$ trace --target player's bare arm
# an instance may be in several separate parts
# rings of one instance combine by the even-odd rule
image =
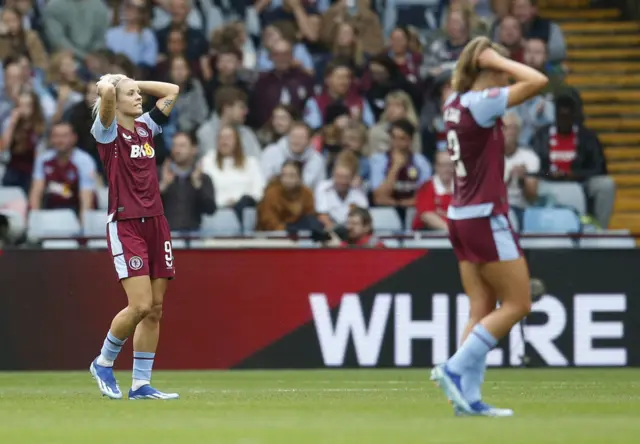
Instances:
[[[487,48],[478,57],[477,63],[480,68],[504,72],[508,73],[515,78],[516,83],[508,87],[509,91],[508,100],[508,107],[516,106],[539,94],[542,89],[546,86],[549,80],[545,75],[534,69],[525,65],[506,58],[502,56],[492,48]]]
[[[101,123],[104,128],[109,128],[113,122],[115,117],[116,105],[116,87],[112,83],[105,79],[106,80],[101,80],[97,83],[98,95],[100,98],[99,116]]]
[[[176,102],[179,93],[179,89],[178,85],[164,82],[144,81],[137,81],[136,83],[141,92],[155,97],[159,98],[156,103],[156,107],[166,116],[170,114]]]

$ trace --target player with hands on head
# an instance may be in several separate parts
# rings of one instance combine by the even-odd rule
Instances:
[[[449,237],[458,260],[462,283],[470,302],[470,316],[458,351],[445,363],[435,367],[431,375],[454,406],[458,415],[499,416],[512,416],[513,410],[495,408],[483,402],[481,392],[486,366],[486,355],[530,311],[531,299],[528,267],[508,218],[509,207],[504,179],[504,138],[501,118],[507,109],[520,104],[539,93],[549,81],[543,74],[527,66],[508,59],[506,49],[483,37],[477,37],[465,47],[457,64],[452,81],[454,93],[445,102],[444,116],[449,154],[454,163],[454,195],[448,210]],[[516,82],[508,87],[511,76]]]
[[[159,82],[136,81],[120,74],[107,74],[97,82],[98,97],[94,106],[94,122],[90,132],[96,140],[109,188],[107,228],[107,239],[117,276],[127,296],[128,304],[113,319],[99,356],[91,363],[90,370],[104,396],[114,399],[123,398],[113,372],[113,365],[126,340],[132,336],[134,355],[132,387],[128,395],[129,399],[176,399],[178,394],[160,392],[150,385],[152,369],[159,337],[160,321],[167,282],[175,276],[174,262],[169,227],[165,217],[159,188],[153,137],[161,133],[180,91],[177,85]],[[143,113],[142,94],[159,97],[151,112]]]

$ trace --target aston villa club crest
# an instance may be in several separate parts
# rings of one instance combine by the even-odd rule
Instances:
[[[408,168],[407,172],[407,176],[412,180],[413,180],[417,179],[418,175],[418,173],[417,168],[413,167]]]
[[[129,263],[129,268],[133,270],[139,270],[143,267],[143,263],[142,259],[138,256],[134,256],[130,258]]]
[[[137,127],[136,130],[139,136],[145,138],[149,136],[148,132],[143,128],[139,127]]]

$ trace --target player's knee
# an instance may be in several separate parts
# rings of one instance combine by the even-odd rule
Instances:
[[[137,319],[141,320],[147,317],[151,313],[153,305],[149,302],[144,301],[140,301],[129,305],[129,309],[133,311]]]
[[[162,308],[162,304],[156,304],[151,306],[150,310],[145,319],[147,321],[152,322],[159,323],[162,317],[163,310]]]

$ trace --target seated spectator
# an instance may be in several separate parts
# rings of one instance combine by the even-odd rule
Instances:
[[[171,229],[175,231],[194,231],[199,229],[201,225],[201,219],[204,214],[212,215],[216,211],[215,194],[211,179],[208,175],[204,174],[200,165],[196,164],[198,152],[196,141],[194,137],[188,133],[178,132],[174,136],[171,152],[171,158],[166,160],[160,172],[160,190],[167,220]]]
[[[520,63],[524,62],[524,50],[522,31],[522,26],[516,17],[512,16],[507,16],[502,19],[499,29],[498,42],[504,46],[509,52],[510,58]]]
[[[435,155],[435,171],[433,177],[422,185],[416,193],[416,214],[412,224],[412,230],[441,230],[448,231],[447,216],[447,211],[452,199],[454,186],[453,179],[454,168],[449,153],[441,151]]]
[[[84,60],[88,54],[103,47],[105,42],[104,37],[109,26],[109,10],[101,0],[84,0],[80,8],[75,0],[49,0],[43,12],[44,26],[48,42],[53,51],[71,51],[74,57],[79,60]]]
[[[387,96],[385,102],[385,110],[381,116],[380,121],[370,129],[368,148],[370,150],[368,154],[385,153],[389,151],[391,143],[390,133],[389,130],[392,122],[402,119],[407,119],[416,129],[418,125],[418,118],[412,102],[409,96],[404,91],[394,91]],[[422,146],[420,134],[416,130],[411,145],[411,151],[418,153],[422,153]]]
[[[280,40],[271,48],[271,55],[274,62],[274,70],[262,73],[254,86],[251,98],[251,121],[253,127],[258,128],[264,125],[269,119],[273,111],[279,104],[290,105],[301,114],[309,97],[313,94],[314,85],[312,76],[299,67],[293,64],[292,48],[290,44],[284,40]]]
[[[256,69],[261,72],[265,72],[273,70],[275,65],[274,55],[272,53],[274,47],[279,41],[284,40],[290,44],[292,48],[293,63],[309,73],[314,73],[314,64],[311,55],[306,47],[302,43],[298,42],[296,32],[289,22],[278,22],[264,29],[262,42],[264,46],[258,50],[257,57],[257,64]]]
[[[450,10],[447,16],[445,30],[445,37],[435,40],[430,46],[427,51],[421,71],[422,77],[435,77],[442,73],[445,69],[452,69],[466,45],[471,40],[471,18],[469,14],[459,10]]]
[[[241,55],[235,47],[227,45],[216,49],[215,59],[213,57],[214,66],[210,67],[208,63],[204,63],[202,71],[205,82],[206,96],[210,107],[214,105],[213,101],[218,90],[223,87],[234,87],[244,92],[250,97],[252,91],[249,83],[240,72],[241,64]]]
[[[375,123],[374,116],[368,103],[352,86],[352,74],[350,66],[346,63],[341,61],[333,61],[327,68],[325,74],[325,87],[322,93],[315,95],[306,102],[305,111],[305,120],[310,127],[314,130],[324,126],[325,112],[329,105],[336,102],[340,102],[346,106],[350,111],[352,118],[363,121],[369,127]]]
[[[564,74],[552,69],[549,69],[547,49],[546,43],[542,39],[533,38],[526,41],[525,46],[524,62],[529,66],[543,73],[549,78],[549,82],[542,92],[544,94],[551,94],[554,96],[562,94],[571,93],[577,101],[580,107],[582,106],[582,101],[578,91],[568,86],[564,82]]]
[[[325,124],[316,134],[312,139],[311,143],[315,150],[321,153],[324,159],[328,174],[330,175],[333,168],[333,164],[337,156],[342,150],[341,140],[343,131],[349,123],[351,119],[349,110],[343,103],[337,102],[328,106],[325,113]]]
[[[5,60],[9,57],[18,57],[23,54],[27,54],[35,67],[41,70],[46,70],[48,63],[48,55],[41,39],[36,31],[25,29],[22,20],[22,15],[19,10],[10,7],[6,7],[2,9],[1,17],[3,28],[0,32],[0,60]]]
[[[453,70],[445,70],[438,76],[434,78],[425,96],[424,105],[420,114],[420,124],[422,139],[422,153],[430,160],[435,158],[436,151],[447,151],[447,143],[445,123],[443,116],[444,106],[447,100],[453,92],[451,82]]]
[[[135,64],[144,69],[151,69],[156,65],[158,54],[158,46],[155,34],[148,26],[148,17],[144,0],[125,0],[124,7],[124,15],[123,24],[110,28],[105,35],[106,47],[116,53],[121,53],[125,55]]]
[[[2,89],[0,92],[0,125],[4,129],[5,124],[11,115],[15,105],[18,101],[20,94],[23,89],[23,73],[17,59],[9,59],[4,62],[3,69],[3,80]]]
[[[403,91],[408,94],[411,98],[414,108],[419,109],[421,105],[423,92],[418,87],[407,80],[393,60],[386,54],[381,54],[371,58],[369,64],[369,70],[365,74],[360,86],[361,90],[365,92],[366,98],[373,112],[375,120],[378,121],[385,110],[386,102],[386,98],[389,93],[396,91]]]
[[[371,2],[368,0],[356,0],[353,6],[348,5],[349,2],[345,0],[340,0],[335,2],[323,15],[320,36],[321,41],[328,47],[333,47],[334,39],[338,34],[337,29],[341,23],[346,22],[352,23],[361,39],[363,46],[363,51],[367,54],[377,54],[384,50],[384,36],[378,15],[371,8]]]
[[[360,76],[364,71],[366,63],[366,57],[363,48],[363,43],[354,26],[350,23],[344,21],[337,29],[337,33],[329,56],[326,60],[336,59],[348,61],[352,69],[356,76]],[[326,65],[324,65],[320,71],[323,72]]]
[[[185,56],[190,62],[199,61],[201,57],[207,53],[208,47],[208,42],[206,37],[201,28],[195,27],[187,21],[192,8],[189,0],[169,0],[170,8],[169,12],[171,17],[170,22],[167,26],[157,32],[156,37],[160,54],[167,56],[168,52],[169,36],[173,30],[181,30],[185,38]]]
[[[35,158],[37,153],[42,150],[43,138],[45,133],[46,125],[37,97],[33,92],[21,92],[17,99],[17,106],[12,112],[10,117],[4,122],[2,130],[2,142],[0,146],[0,155],[4,152],[11,154],[2,181],[2,186],[15,186],[20,187],[24,190],[25,194],[29,193]]]
[[[37,157],[33,171],[33,179],[29,196],[29,201],[31,210],[46,209],[72,209],[82,221],[86,211],[93,209],[95,205],[94,199],[96,191],[96,164],[92,157],[76,147],[77,138],[70,124],[66,123],[57,123],[52,128],[49,141],[50,149]]]
[[[562,31],[558,24],[552,22],[539,16],[537,6],[537,0],[513,0],[511,12],[520,22],[522,26],[523,35],[527,39],[535,38],[543,40],[547,45],[549,58],[550,62],[559,62],[565,59],[566,55],[566,45]],[[499,24],[494,32],[494,41],[499,39]]]
[[[318,64],[326,54],[328,49],[323,42],[319,39],[322,23],[322,16],[319,14],[310,14],[308,17],[308,35],[317,36],[316,40],[311,40],[304,35],[302,37],[301,41],[306,47],[311,55],[314,62],[315,72],[318,73]]]
[[[202,171],[211,178],[216,192],[216,207],[221,208],[232,208],[241,221],[244,208],[256,206],[263,196],[265,185],[258,159],[253,156],[246,156],[242,147],[238,131],[230,125],[221,126],[218,136],[217,150],[208,152],[201,160]]]
[[[361,188],[354,186],[354,179],[356,178],[359,168],[357,156],[350,152],[343,152],[337,157],[333,169],[333,174],[331,178],[323,181],[319,184],[315,191],[315,207],[318,214],[318,218],[327,230],[331,230],[337,225],[342,225],[346,224],[349,211],[353,206],[364,208],[368,208],[368,200]]]
[[[103,175],[103,167],[97,147],[96,142],[90,131],[95,119],[92,113],[92,108],[97,96],[97,87],[95,82],[88,82],[85,87],[85,91],[84,100],[77,103],[65,114],[63,120],[67,122],[72,126],[77,139],[77,147],[89,154],[95,162],[99,174]]]
[[[595,132],[576,122],[579,111],[577,103],[571,95],[556,98],[556,124],[539,129],[534,138],[533,148],[541,160],[540,177],[545,180],[540,182],[539,195],[551,194],[556,201],[564,200],[560,193],[571,193],[576,187],[583,186],[593,207],[593,213],[601,228],[607,228],[613,209],[615,197],[615,183],[607,173],[606,162],[601,144]]]
[[[300,116],[296,108],[290,105],[285,105],[281,104],[275,107],[270,118],[257,133],[257,136],[262,146],[266,146],[276,143],[288,134],[294,121],[299,120]]]
[[[220,128],[224,125],[229,125],[236,126],[240,135],[244,154],[248,156],[259,156],[262,150],[255,133],[248,127],[243,124],[247,114],[247,98],[245,93],[233,87],[225,87],[216,94],[214,111],[209,119],[203,123],[197,132],[200,152],[203,154],[211,150],[216,150],[216,144]]]
[[[376,206],[393,206],[398,208],[401,213],[407,208],[415,206],[415,194],[419,187],[431,177],[432,171],[430,163],[422,154],[412,153],[411,146],[416,130],[415,126],[407,119],[400,119],[391,123],[389,131],[391,140],[391,146],[389,152],[374,154],[371,158],[371,188],[373,192],[373,199]]]
[[[341,142],[342,152],[349,152],[354,154],[358,160],[359,170],[354,180],[354,184],[362,188],[363,190],[368,191],[371,174],[370,158],[363,154],[368,150],[366,147],[368,142],[367,135],[367,129],[362,123],[351,120],[342,130]]]
[[[179,131],[189,133],[194,132],[208,117],[209,111],[202,85],[198,79],[191,76],[189,64],[185,57],[180,56],[172,59],[169,81],[180,87],[180,94],[177,99],[173,110],[169,116],[169,122],[163,128],[162,134],[165,140],[166,146],[170,146],[174,134]]]
[[[349,211],[347,222],[347,239],[338,244],[343,247],[363,247],[384,248],[382,241],[373,235],[373,221],[371,215],[367,209],[355,207]],[[333,237],[333,242],[336,242],[337,238]]]
[[[170,70],[170,60],[177,57],[184,57],[188,60],[193,76],[200,78],[203,74],[201,68],[202,62],[198,59],[194,60],[187,58],[187,34],[185,30],[181,28],[170,29],[167,35],[167,39],[165,53],[159,53],[155,68],[151,73],[153,80],[164,81],[168,78]]]
[[[287,160],[283,164],[279,175],[266,188],[264,197],[257,208],[257,231],[295,231],[316,229],[320,224],[316,217],[313,194],[311,190],[302,183],[302,166],[300,162],[292,160]]]
[[[406,77],[411,83],[419,83],[420,79],[420,69],[423,63],[423,58],[422,54],[410,51],[409,44],[410,35],[408,30],[399,26],[391,32],[389,43],[389,55],[394,61],[398,67],[402,75]]]
[[[287,137],[283,137],[276,143],[267,147],[262,154],[261,159],[261,164],[263,175],[266,181],[270,181],[274,177],[281,171],[283,164],[289,160],[300,162],[302,166],[302,180],[305,185],[314,190],[322,180],[326,178],[325,163],[323,157],[311,147],[311,131],[309,127],[302,122],[296,122],[292,126]]]
[[[538,198],[538,175],[540,171],[540,160],[537,154],[532,150],[519,144],[519,132],[523,123],[516,112],[509,111],[503,118],[503,126],[505,142],[505,183],[507,187],[509,205],[516,215],[522,227],[524,210]]]
[[[71,52],[64,51],[53,54],[47,74],[46,80],[48,84],[49,90],[56,101],[56,107],[55,112],[51,118],[51,122],[59,122],[67,111],[77,103],[82,101],[85,88],[84,82],[80,79],[77,71],[78,65]]]

